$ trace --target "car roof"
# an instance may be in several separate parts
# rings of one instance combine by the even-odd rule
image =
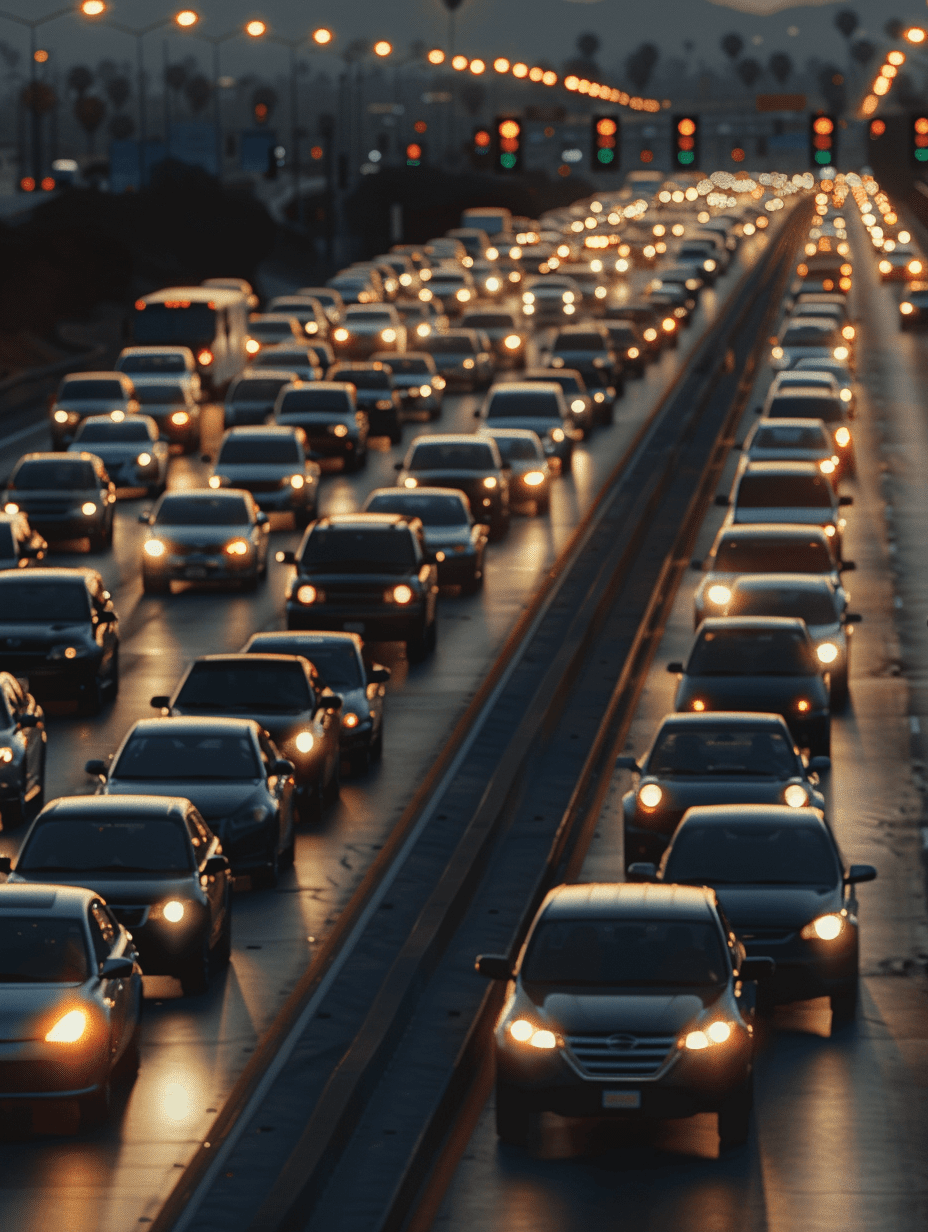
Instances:
[[[355,528],[378,529],[392,529],[408,528],[419,520],[401,514],[366,512],[353,512],[349,513],[328,515],[317,520],[313,529],[320,528],[348,529]]]
[[[108,814],[115,814],[122,817],[131,816],[140,818],[170,816],[183,819],[192,806],[186,798],[177,796],[117,794],[109,795],[85,795],[61,797],[45,805],[35,820],[35,824],[52,819],[92,819]],[[147,722],[163,723],[169,720],[148,720]]]
[[[540,909],[538,918],[547,921],[559,919],[605,919],[624,918],[639,919],[644,915],[660,919],[711,920],[716,919],[715,894],[709,887],[626,883],[586,883],[560,886],[550,891]]]
[[[725,538],[739,537],[745,539],[795,539],[799,540],[816,539],[828,544],[829,540],[822,528],[812,524],[774,523],[745,523],[724,525],[717,534],[716,545]]]
[[[536,431],[530,429],[510,428],[499,428],[491,424],[484,424],[478,431],[477,436],[485,435],[505,439],[527,439],[541,446],[541,441]]]
[[[196,488],[192,489],[171,489],[161,497],[162,504],[174,498],[209,498],[213,500],[218,499],[240,499],[245,496],[252,495],[247,490],[234,488],[217,489],[209,488]]]
[[[86,585],[95,580],[100,581],[100,576],[97,570],[87,567],[43,566],[26,570],[18,569],[0,570],[0,581],[8,582],[14,578],[21,578],[24,582],[37,581],[52,581],[59,585],[71,581],[81,581]]]
[[[251,438],[280,437],[291,439],[298,439],[297,430],[293,426],[273,424],[269,425],[250,425],[234,426],[226,431],[225,438],[234,436],[238,438],[247,437]]]
[[[818,398],[828,398],[836,402],[841,401],[839,395],[827,392],[823,392],[820,386],[811,385],[805,386],[800,385],[782,389],[777,389],[776,394],[777,398],[790,399],[799,399],[809,396],[814,396]]]
[[[818,809],[807,807],[794,808],[783,804],[721,804],[689,807],[679,826],[698,824],[705,826],[726,826],[736,822],[747,825],[773,822],[797,828],[813,826],[828,830]]]
[[[115,370],[89,370],[69,373],[62,377],[63,382],[75,380],[92,380],[107,379],[115,381],[123,385],[127,382],[131,383],[131,375]]]
[[[445,433],[433,435],[424,434],[414,438],[410,443],[411,447],[419,445],[420,443],[459,444],[485,443],[474,433]]]
[[[552,377],[544,381],[506,381],[494,383],[490,391],[491,393],[508,392],[524,392],[537,395],[539,391],[543,392],[558,393],[562,392],[560,386]],[[574,370],[561,370],[563,371],[574,372]]]
[[[743,472],[741,477],[761,475],[791,477],[814,477],[818,480],[822,478],[821,472],[817,463],[811,461],[789,460],[749,460]]]
[[[706,633],[742,629],[748,631],[790,631],[802,634],[806,629],[805,621],[800,618],[764,616],[735,616],[707,617],[701,622],[697,637],[701,637]]]
[[[292,641],[294,645],[302,643],[313,645],[323,645],[330,643],[350,644],[360,651],[363,644],[361,637],[356,633],[340,631],[327,631],[321,632],[297,630],[280,630],[271,632],[261,632],[253,634],[246,645],[253,646],[276,643],[286,644]],[[255,652],[248,651],[249,657]]]
[[[675,713],[664,716],[657,733],[670,729],[712,729],[718,727],[738,727],[748,730],[768,730],[787,731],[785,721],[779,714],[756,711],[714,711],[699,713]]]
[[[539,384],[542,380],[557,384],[557,378],[563,376],[578,378],[582,377],[579,370],[566,367],[555,370],[543,367],[525,369],[519,383]]]
[[[283,368],[279,369],[269,368],[260,369],[248,368],[235,378],[236,383],[258,379],[263,380],[282,379],[289,383],[302,386],[304,382],[293,382],[294,371]],[[308,359],[305,352],[301,353]]]
[[[353,388],[350,382],[325,380],[313,382],[293,382],[291,388],[295,390],[299,390],[303,393],[342,392],[350,392]],[[280,392],[286,393],[290,392],[289,388]]]
[[[74,453],[64,453],[53,451],[34,451],[22,455],[17,462],[17,466],[29,461],[54,461],[59,462],[66,461],[70,462],[79,461],[98,461],[97,456],[90,451],[82,451]]]
[[[365,499],[366,504],[374,497],[386,495],[392,497],[414,497],[424,495],[435,498],[440,498],[470,507],[465,493],[459,490],[441,487],[419,485],[413,489],[408,489],[395,486],[383,487],[372,490]]]
[[[778,417],[771,419],[760,419],[754,429],[754,434],[760,429],[787,427],[805,427],[811,423],[820,425],[823,431],[827,431],[823,420],[810,417]]]
[[[156,732],[172,730],[189,734],[214,732],[216,734],[241,735],[247,730],[257,735],[261,728],[255,720],[245,718],[216,716],[163,716],[138,720],[130,730],[127,737],[139,732],[149,735]]]
[[[161,289],[142,297],[142,302],[146,304],[187,301],[189,303],[214,303],[224,306],[242,303],[244,291],[217,287],[195,286],[174,286]]]
[[[97,893],[85,887],[13,882],[0,885],[0,914],[22,911],[31,913],[44,912],[58,916],[84,916],[89,905],[102,897]]]
[[[273,323],[288,324],[295,319],[291,315],[281,312],[254,312],[249,314],[248,321],[249,324],[268,322]]]

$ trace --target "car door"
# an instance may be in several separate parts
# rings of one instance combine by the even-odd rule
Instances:
[[[132,1029],[132,980],[125,978],[101,979],[101,991],[104,1003],[109,1012],[110,1026],[110,1051],[113,1058],[117,1057],[125,1046]],[[88,921],[94,953],[98,966],[111,957],[118,956],[114,953],[120,934],[104,905],[98,901],[93,901],[88,909]]]
[[[44,742],[45,738],[42,712],[31,696],[23,690],[16,680],[11,677],[3,681],[3,690],[10,713],[19,729],[25,743],[24,772],[24,793],[27,799],[32,798],[33,793],[42,789],[43,779]],[[31,725],[31,716],[35,716],[36,724]],[[27,725],[22,726],[23,718],[27,718]]]
[[[94,578],[88,581],[91,601],[94,639],[102,650],[100,674],[103,678],[110,674],[118,642],[117,624],[109,618],[113,612],[109,594],[103,587],[100,578]]]
[[[269,789],[277,805],[278,817],[278,849],[283,850],[289,843],[293,828],[293,793],[294,781],[293,776],[276,776],[273,786],[270,785],[273,765],[282,756],[264,732],[260,732],[258,737],[263,770],[269,781]]]

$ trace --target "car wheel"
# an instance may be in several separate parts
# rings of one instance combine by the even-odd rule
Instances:
[[[831,995],[830,1000],[832,1015],[832,1031],[837,1027],[851,1022],[856,1018],[858,995],[858,978],[855,977],[837,992]]]
[[[184,996],[196,996],[205,994],[208,990],[210,981],[210,961],[211,957],[208,936],[204,936],[196,954],[191,957],[181,970],[179,977]]]
[[[753,1077],[749,1075],[748,1079],[727,1096],[718,1111],[718,1129],[720,1148],[724,1150],[744,1145],[749,1136],[753,1104]]]
[[[525,1147],[532,1127],[533,1114],[526,1104],[524,1098],[515,1088],[497,1081],[495,1096],[495,1117],[497,1137],[506,1144]]]
[[[424,631],[422,635],[406,642],[406,648],[407,658],[410,663],[418,663],[424,661],[428,656],[430,652],[434,650],[437,639],[437,635],[434,621]]]
[[[472,595],[481,591],[483,587],[485,573],[482,561],[475,566],[472,578],[462,585],[461,590],[464,595]]]
[[[305,507],[294,510],[293,514],[294,528],[300,530],[305,530],[308,525],[315,519],[315,510]]]
[[[163,595],[170,593],[170,582],[165,578],[143,573],[143,593],[147,595]]]
[[[278,883],[282,857],[282,853],[278,849],[275,841],[274,849],[270,858],[266,864],[252,875],[252,883],[255,888],[275,889]]]
[[[100,1128],[109,1118],[112,1107],[112,1082],[111,1077],[109,1073],[100,1088],[92,1094],[81,1098],[79,1102],[81,1126],[86,1129]]]

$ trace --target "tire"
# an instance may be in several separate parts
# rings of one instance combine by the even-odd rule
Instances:
[[[208,990],[210,982],[210,973],[211,955],[208,937],[204,936],[198,953],[185,964],[179,975],[183,996],[197,996],[205,994]]]
[[[856,1019],[858,995],[859,979],[855,978],[830,997],[832,1016],[832,1032],[837,1027],[850,1023]]]
[[[282,858],[282,853],[278,851],[275,840],[274,850],[271,857],[266,865],[252,875],[252,883],[254,888],[274,889],[278,884]]]
[[[732,1092],[725,1100],[718,1111],[718,1131],[721,1151],[727,1150],[744,1145],[749,1137],[753,1107],[753,1077],[749,1076],[747,1080]]]
[[[484,583],[485,572],[482,561],[478,570],[476,566],[473,577],[461,586],[461,593],[465,595],[474,595],[482,590]]]
[[[532,1127],[533,1115],[519,1092],[515,1088],[497,1081],[495,1099],[495,1120],[497,1137],[503,1142],[509,1145],[525,1147]]]
[[[340,794],[341,780],[341,759],[339,754],[335,761],[335,766],[331,777],[323,792],[324,797],[326,804],[334,804],[338,799]]]
[[[28,806],[22,791],[17,798],[7,801],[0,810],[4,830],[22,825],[26,822],[28,813]]]
[[[304,508],[294,510],[293,515],[294,529],[303,530],[314,520],[316,515],[315,510],[311,510],[304,507]]]
[[[143,572],[143,593],[147,595],[163,595],[170,593],[170,582],[165,578],[157,578]]]
[[[313,792],[311,796],[301,795],[299,799],[298,810],[298,822],[304,826],[317,828],[322,825],[323,815],[323,804],[320,792]]]
[[[111,702],[118,696],[120,681],[120,673],[119,650],[118,645],[113,654],[113,658],[111,666],[110,676],[107,682],[107,689]]]
[[[81,1128],[88,1129],[100,1128],[107,1122],[110,1116],[112,1108],[112,1082],[111,1075],[107,1074],[105,1081],[98,1090],[91,1095],[82,1097],[79,1102]]]

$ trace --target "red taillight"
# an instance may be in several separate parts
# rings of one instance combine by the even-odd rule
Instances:
[[[205,348],[198,353],[197,357],[198,363],[202,366],[209,366],[213,361],[214,357],[212,352],[209,349]]]

